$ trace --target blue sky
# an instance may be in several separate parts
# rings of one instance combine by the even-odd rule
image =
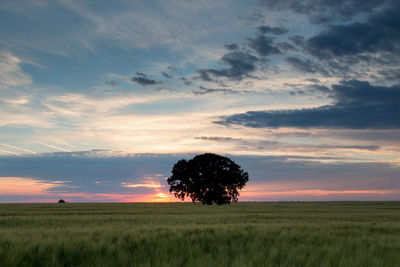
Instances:
[[[54,201],[61,197],[75,201],[172,201],[165,181],[175,161],[210,151],[232,157],[250,173],[250,180],[240,200],[369,200],[400,199],[400,109],[398,105],[400,98],[400,22],[398,15],[400,7],[397,1],[344,1],[312,0],[303,2],[286,0],[230,1],[126,1],[2,1],[0,5],[0,185],[0,202],[37,201]]]

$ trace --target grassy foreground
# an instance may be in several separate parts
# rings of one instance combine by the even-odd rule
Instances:
[[[400,266],[400,202],[334,202],[306,203],[278,202],[276,203],[239,203],[221,206],[206,206],[188,203],[150,204],[0,204],[0,266]]]

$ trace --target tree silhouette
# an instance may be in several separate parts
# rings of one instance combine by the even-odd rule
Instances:
[[[175,197],[184,200],[186,196],[191,198],[193,202],[200,201],[204,204],[210,205],[214,202],[219,205],[238,201],[239,190],[243,188],[248,180],[248,173],[243,171],[240,166],[230,159],[222,156],[210,153],[207,153],[196,156],[188,161],[183,159],[178,161],[173,167],[172,172],[172,176],[166,180],[170,186],[169,192],[174,192]]]
[[[58,203],[66,203],[63,199],[59,199],[61,200],[58,200]]]

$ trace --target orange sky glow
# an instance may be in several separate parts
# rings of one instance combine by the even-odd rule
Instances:
[[[148,187],[152,191],[148,193],[121,192],[117,193],[96,193],[80,192],[72,193],[59,190],[62,186],[68,186],[68,182],[38,180],[30,178],[16,177],[1,177],[0,182],[0,195],[6,196],[9,195],[26,196],[25,202],[56,202],[60,197],[68,201],[66,202],[180,202],[173,195],[169,193],[167,187],[160,184],[145,181],[143,184],[137,184],[129,187],[133,188],[138,187]],[[251,183],[240,192],[239,200],[244,201],[251,201],[255,199],[267,201],[275,201],[285,199],[302,200],[319,200],[319,197],[330,197],[334,198],[337,197],[353,199],[360,197],[367,196],[373,199],[376,198],[400,195],[400,190],[349,189],[343,190],[307,188],[307,183],[303,181],[302,183],[292,183],[291,185],[283,183]],[[126,188],[126,183],[121,185]],[[184,201],[190,201],[189,198]]]

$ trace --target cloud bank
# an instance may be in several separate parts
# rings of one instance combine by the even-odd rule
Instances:
[[[223,117],[215,123],[226,125],[240,125],[257,128],[266,127],[289,127],[306,128],[310,127],[329,128],[366,129],[400,129],[400,107],[398,104],[400,100],[400,85],[388,87],[380,86],[375,86],[365,81],[351,80],[341,82],[340,84],[332,85],[331,94],[334,104],[322,106],[315,108],[309,108],[293,110],[249,111],[244,113]]]

